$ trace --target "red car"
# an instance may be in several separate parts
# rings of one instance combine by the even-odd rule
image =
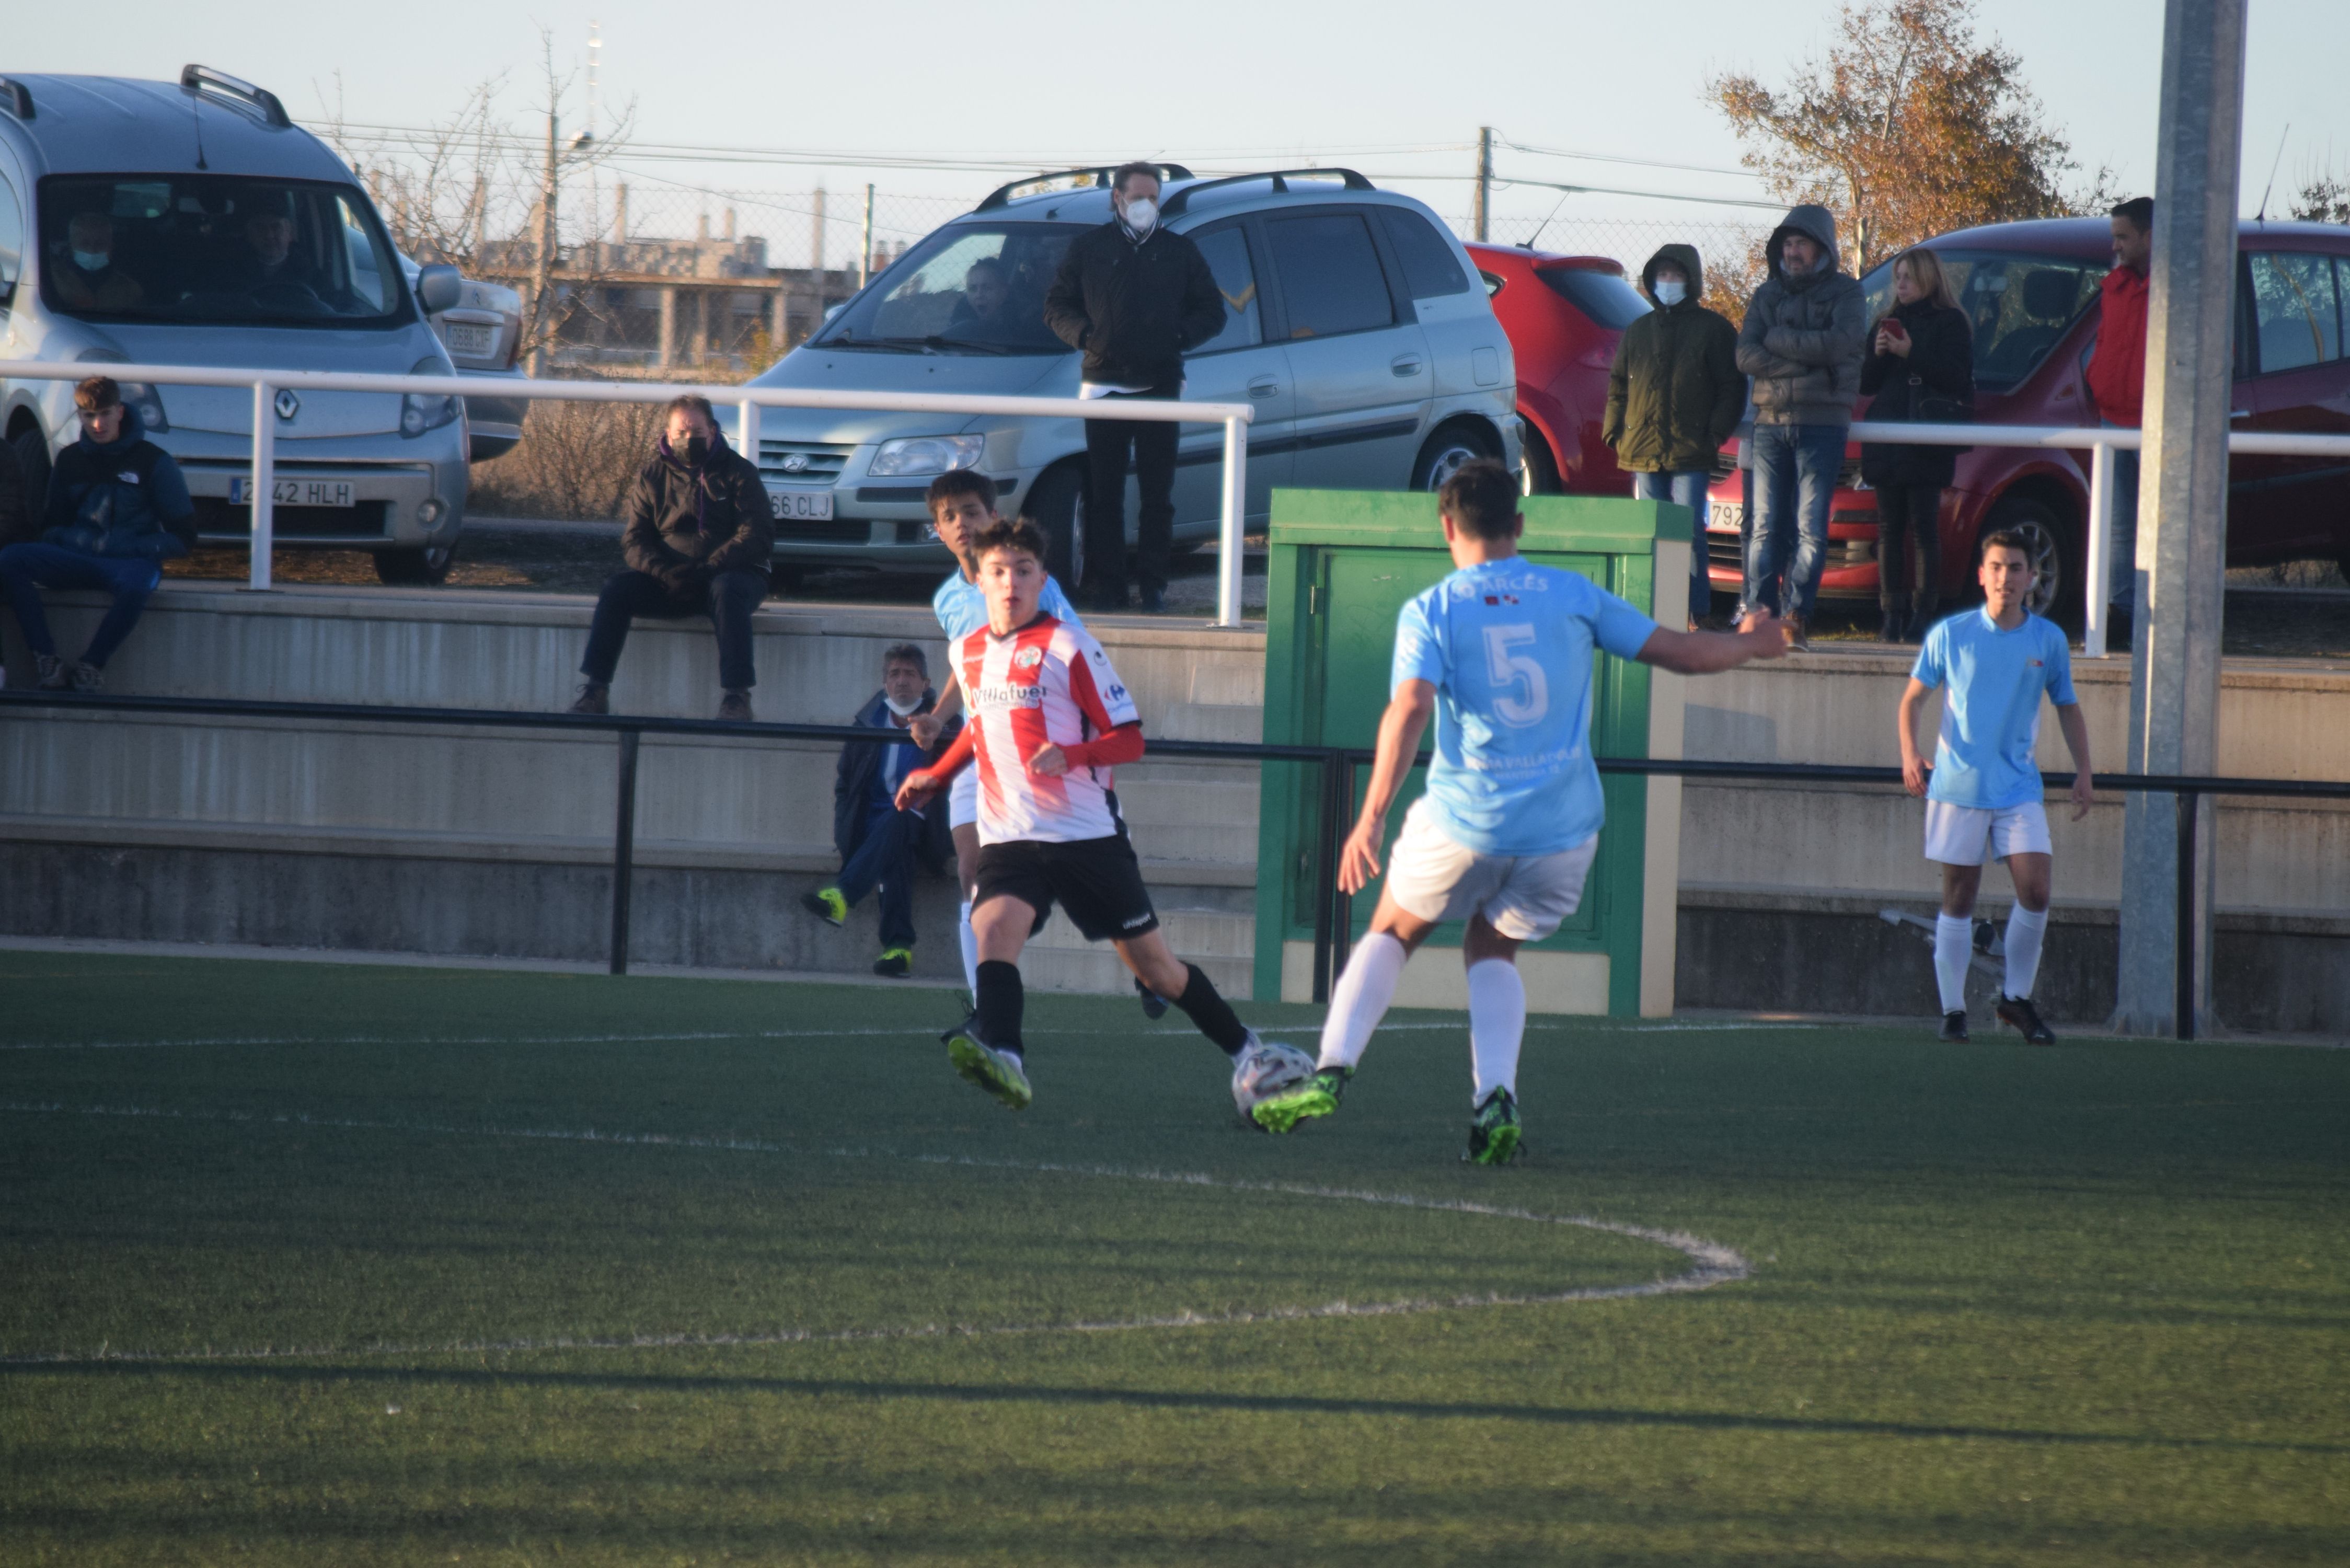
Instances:
[[[1466,248],[1478,268],[1513,349],[1529,485],[1534,493],[1629,494],[1630,482],[1600,438],[1610,368],[1624,328],[1652,308],[1617,261],[1607,257],[1558,255],[1516,247],[1471,243]]]
[[[2109,221],[2100,218],[2022,222],[1962,230],[1928,242],[1974,325],[1977,422],[2071,427],[2100,423],[2083,376],[2096,338],[2100,282],[2111,265]],[[2350,228],[2302,223],[2241,224],[2236,305],[2235,430],[2329,434],[2350,431],[2350,365],[2343,352],[2343,303],[2350,297]],[[1973,594],[1972,552],[1981,531],[2016,527],[2033,540],[2039,574],[2032,607],[2079,625],[2091,453],[1979,445],[1960,454],[1939,515],[1944,599],[1961,602]],[[2241,456],[2231,461],[2227,559],[2231,566],[2312,557],[2350,558],[2350,467],[2330,458]],[[1875,494],[1859,481],[1859,445],[1851,444],[1832,504],[1821,598],[1874,600],[1878,593]],[[1718,593],[1741,591],[1742,489],[1731,448],[1717,462],[1709,517],[1711,580]],[[1890,261],[1861,279],[1871,323],[1891,306]]]

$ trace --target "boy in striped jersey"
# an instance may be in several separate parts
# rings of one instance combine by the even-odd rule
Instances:
[[[1043,610],[1045,540],[1033,522],[995,520],[978,533],[969,552],[987,602],[988,622],[951,645],[949,656],[971,715],[961,734],[937,763],[907,775],[897,799],[901,809],[918,805],[967,766],[977,774],[979,853],[972,922],[978,948],[972,1016],[946,1035],[951,1058],[962,1075],[1016,1110],[1031,1102],[1021,1030],[1024,1001],[1018,955],[1057,901],[1088,940],[1109,940],[1139,980],[1181,1009],[1234,1062],[1233,1094],[1242,1106],[1311,1074],[1312,1061],[1292,1047],[1261,1042],[1239,1020],[1201,970],[1176,958],[1166,943],[1117,806],[1112,769],[1142,757],[1144,743],[1136,704],[1090,634]]]

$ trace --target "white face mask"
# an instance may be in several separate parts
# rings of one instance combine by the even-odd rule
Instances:
[[[916,712],[921,705],[920,697],[902,703],[897,699],[884,692],[884,701],[893,714],[902,718],[910,716]]]
[[[1158,204],[1151,197],[1130,200],[1125,207],[1124,215],[1127,225],[1139,234],[1147,234],[1152,231],[1158,220]]]
[[[110,261],[110,253],[88,252],[77,249],[72,254],[76,265],[85,271],[93,272],[104,270]]]
[[[1660,305],[1667,306],[1678,305],[1686,297],[1686,285],[1679,279],[1660,279],[1654,285],[1654,295]]]

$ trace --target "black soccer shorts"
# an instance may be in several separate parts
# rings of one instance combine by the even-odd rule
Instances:
[[[1035,929],[1040,929],[1056,900],[1087,940],[1096,941],[1127,940],[1158,929],[1159,923],[1129,840],[1122,834],[1076,842],[1015,841],[983,846],[978,859],[974,909],[1001,895],[1020,898],[1037,910]]]

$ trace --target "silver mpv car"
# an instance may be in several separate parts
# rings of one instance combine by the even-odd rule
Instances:
[[[421,267],[412,287],[370,202],[342,161],[318,138],[294,125],[274,94],[202,67],[188,66],[177,83],[72,76],[0,77],[0,357],[87,362],[94,374],[120,363],[452,376],[454,368],[423,313],[458,306],[463,285],[455,267]],[[283,390],[276,399],[276,540],[280,545],[370,550],[385,582],[429,584],[445,576],[462,524],[467,489],[467,432],[461,400],[442,396]],[[247,541],[254,409],[248,388],[124,387],[149,435],[175,457],[194,499],[199,536],[229,544]],[[77,438],[69,380],[0,382],[0,419],[31,495],[45,491],[51,454]]]
[[[1224,331],[1186,356],[1186,400],[1249,404],[1247,514],[1262,528],[1274,486],[1395,490],[1433,487],[1468,459],[1492,455],[1515,469],[1521,460],[1512,349],[1462,246],[1426,206],[1347,171],[1318,168],[1204,180],[1165,164],[1161,221],[1201,246],[1229,306]],[[1072,238],[1111,219],[1108,168],[1064,171],[1004,187],[907,252],[754,386],[1076,398],[1081,360],[1043,324],[1042,301]],[[995,479],[1003,513],[1023,512],[1046,527],[1063,581],[1076,582],[1086,457],[1082,421],[770,409],[762,410],[759,462],[776,520],[775,564],[785,579],[817,565],[944,568],[949,557],[930,536],[923,496],[932,477],[971,467]],[[1212,540],[1220,524],[1222,429],[1183,426],[1174,499],[1177,549]],[[1138,512],[1130,493],[1126,522],[1131,537]]]

